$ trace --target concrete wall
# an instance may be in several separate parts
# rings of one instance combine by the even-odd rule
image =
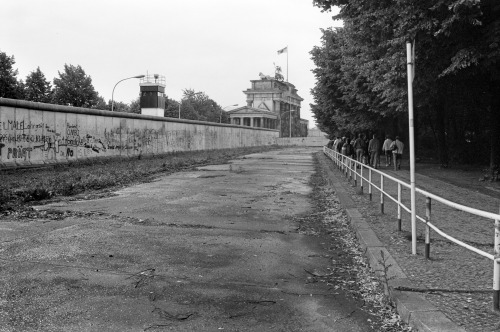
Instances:
[[[294,146],[315,147],[321,147],[326,145],[329,141],[327,138],[323,137],[295,137],[289,138],[283,137],[285,138],[281,138],[277,139],[277,143],[278,145],[287,146]]]
[[[108,157],[129,157],[162,154],[177,151],[189,151],[258,146],[277,144],[279,131],[261,128],[251,128],[241,126],[175,119],[88,109],[0,98],[0,167],[15,167],[23,165],[54,163],[62,163],[84,159]]]

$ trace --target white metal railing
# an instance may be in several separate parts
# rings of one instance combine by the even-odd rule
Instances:
[[[493,309],[500,312],[500,214],[493,213],[476,209],[463,205],[455,203],[441,197],[418,188],[414,191],[426,198],[426,213],[425,217],[417,216],[415,218],[425,224],[425,250],[424,255],[426,259],[430,259],[430,230],[432,229],[438,234],[452,242],[493,261]],[[411,189],[410,184],[398,179],[330,149],[325,146],[323,149],[324,154],[328,156],[344,174],[345,176],[354,181],[354,185],[357,187],[359,179],[361,192],[363,192],[363,185],[367,182],[368,188],[369,199],[372,200],[372,188],[380,192],[380,207],[381,213],[384,213],[384,198],[386,197],[397,204],[397,229],[401,232],[401,210],[411,213],[413,207],[407,207],[402,202],[402,188]],[[437,201],[449,207],[478,216],[486,218],[494,221],[494,254],[489,253],[474,247],[455,238],[447,234],[441,230],[431,222],[431,200]],[[384,180],[389,180],[397,184],[397,197],[394,197],[384,190]],[[380,176],[380,184],[378,187],[373,181],[373,174]],[[412,239],[416,239],[417,235],[415,230],[412,230]],[[368,179],[363,174],[365,169],[368,170]]]

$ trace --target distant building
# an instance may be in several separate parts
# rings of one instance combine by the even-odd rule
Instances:
[[[294,85],[290,83],[279,81],[269,76],[261,75],[261,80],[251,80],[252,87],[245,91],[247,105],[227,112],[230,118],[230,123],[238,125],[263,128],[276,129],[280,131],[280,137],[303,137],[307,136],[308,126],[308,120],[300,119],[300,107],[303,100],[297,93]]]

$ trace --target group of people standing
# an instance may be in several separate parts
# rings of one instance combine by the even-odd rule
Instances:
[[[349,137],[336,137],[336,139],[329,142],[327,147],[344,155],[355,159],[359,162],[370,166],[376,169],[376,168],[380,167],[380,151],[385,157],[386,167],[391,166],[391,163],[396,163],[397,169],[400,169],[404,145],[397,135],[394,142],[388,134],[382,144],[375,133],[370,140],[363,134],[359,134],[357,138],[351,140]]]

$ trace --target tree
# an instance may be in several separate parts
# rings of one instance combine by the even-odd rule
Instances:
[[[5,53],[0,51],[0,97],[7,98],[18,99],[23,97],[23,83],[17,80],[18,70],[13,68],[15,61],[14,56],[9,56]]]
[[[48,103],[51,101],[52,95],[52,88],[50,82],[46,80],[45,76],[38,66],[37,69],[29,74],[26,78],[26,82],[24,88],[24,96],[26,100],[37,102]]]
[[[479,142],[489,142],[491,165],[498,161],[498,150],[500,119],[499,110],[500,104],[499,63],[500,57],[500,4],[492,0],[402,0],[390,1],[338,0],[314,0],[313,4],[327,11],[334,6],[340,6],[340,13],[333,19],[343,19],[345,28],[324,31],[323,45],[310,52],[317,67],[314,72],[318,82],[312,92],[316,103],[311,107],[323,130],[339,132],[350,132],[367,129],[367,125],[375,124],[386,132],[402,132],[407,125],[406,56],[406,41],[416,41],[416,77],[414,82],[416,139],[432,133],[434,142],[433,149],[438,148],[441,164],[447,164],[449,158],[456,161],[484,160],[484,151],[473,154],[466,152],[471,150],[485,150],[476,148]]]
[[[135,100],[131,101],[129,109],[129,112],[137,114],[141,114],[140,99],[140,97],[137,97]]]
[[[93,86],[91,77],[86,75],[85,72],[80,65],[76,66],[65,64],[63,73],[59,72],[59,78],[54,78],[54,93],[53,100],[55,104],[68,105],[78,107],[85,107],[89,108],[94,107],[98,104],[98,95]]]
[[[211,99],[203,92],[198,93],[191,89],[187,89],[183,91],[183,97],[181,101],[181,118],[185,119],[189,119],[202,121],[215,122],[219,122],[221,115],[222,108],[215,101]]]
[[[104,98],[98,94],[97,93],[96,103],[89,108],[95,109],[102,110],[110,110],[111,108],[111,106],[105,102]]]
[[[164,97],[166,98],[165,102],[165,106],[164,117],[177,118],[179,117],[179,109],[180,103],[177,101],[168,97]]]

